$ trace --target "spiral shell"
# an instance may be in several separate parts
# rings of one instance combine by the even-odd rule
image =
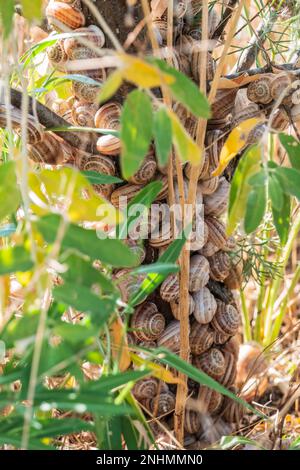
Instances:
[[[163,282],[161,285],[160,290],[160,294],[162,299],[168,302],[174,301],[178,299],[179,298],[180,288],[179,279],[178,274],[170,274]]]
[[[217,345],[221,345],[227,342],[230,337],[230,335],[224,333],[219,331],[213,330],[214,338],[214,343]]]
[[[80,82],[76,81],[72,83],[73,91],[78,100],[80,100],[84,101],[88,103],[95,103],[99,94],[100,86],[101,82],[99,80],[99,86]]]
[[[172,392],[168,391],[169,392],[164,392],[162,393],[158,396],[154,398],[146,399],[143,403],[148,410],[149,410],[151,414],[155,413],[155,415],[159,417],[162,416],[169,414],[174,410],[175,406],[175,396]]]
[[[238,359],[239,353],[240,344],[238,339],[236,336],[232,336],[223,346],[223,350],[226,351],[227,351],[233,354],[236,360]]]
[[[197,43],[192,47],[191,58],[191,69],[192,75],[195,81],[199,84],[200,76],[200,70],[202,58],[203,50],[201,44]],[[216,70],[216,66],[215,61],[210,53],[207,53],[206,76],[207,80],[210,81],[213,79]]]
[[[157,40],[158,44],[161,46],[167,41],[167,37],[168,25],[166,20],[162,19],[155,19],[152,23],[153,30]]]
[[[113,205],[117,207],[124,208],[138,193],[141,189],[140,185],[126,184],[122,186],[120,186],[114,190],[111,196],[111,201]]]
[[[198,433],[201,429],[201,425],[202,421],[200,413],[191,409],[186,409],[185,413],[184,426],[185,431],[191,434],[195,434]],[[187,402],[187,407],[188,405],[188,400]]]
[[[118,288],[120,292],[121,298],[123,302],[127,303],[132,295],[138,290],[145,277],[144,275],[140,275],[136,277],[130,276],[130,270],[126,269],[121,269],[114,274],[113,278],[118,281]]]
[[[210,322],[213,318],[216,312],[217,308],[217,303],[214,297],[211,293],[207,287],[203,287],[198,291],[193,294],[194,304],[195,302],[194,312],[194,316],[198,323],[202,324],[206,324]]]
[[[114,176],[116,172],[116,168],[115,164],[109,157],[102,155],[90,155],[82,158],[78,157],[75,161],[78,168],[83,171],[92,171],[98,173],[107,175]],[[96,192],[107,198],[109,198],[113,190],[114,186],[113,184],[92,184]]]
[[[100,107],[96,114],[94,120],[95,128],[110,129],[116,130],[119,129],[120,125],[121,107],[119,103],[115,102],[110,102]]]
[[[193,365],[207,374],[211,377],[217,380],[221,378],[224,373],[225,367],[225,360],[224,356],[221,351],[215,348],[212,348],[198,356],[193,357]]]
[[[219,181],[219,177],[217,176],[210,178],[199,182],[198,185],[203,195],[208,195],[214,193],[218,187]]]
[[[216,253],[208,259],[210,267],[210,275],[213,280],[220,281],[224,281],[225,278],[228,277],[230,271],[231,265],[230,257],[229,256],[226,252],[222,251],[219,251]]]
[[[204,196],[204,206],[205,214],[209,215],[220,216],[227,208],[230,185],[226,179],[223,176],[220,180],[217,190],[213,194]]]
[[[273,115],[272,116],[271,120],[270,127],[276,131],[283,131],[289,126],[290,122],[289,116],[287,112],[284,108],[280,107],[275,110]]]
[[[211,216],[207,216],[205,219],[207,225],[209,230],[209,235],[208,240],[212,242],[215,246],[219,248],[220,250],[225,248],[227,245],[227,238],[225,225],[218,219],[215,217]]]
[[[199,408],[203,414],[206,413],[210,415],[214,415],[218,413],[220,411],[222,404],[223,400],[223,396],[218,392],[207,387],[208,386],[201,385],[198,396]]]
[[[190,250],[193,251],[197,251],[202,249],[203,247],[207,242],[209,234],[208,227],[206,223],[203,218],[202,211],[202,207],[201,205],[200,214],[199,212],[194,215],[192,223],[192,230],[190,238]]]
[[[147,377],[136,382],[132,389],[133,394],[138,400],[141,399],[151,398],[155,397],[158,391],[158,380],[152,377]]]
[[[94,123],[94,117],[97,111],[97,105],[80,101],[76,102],[75,102],[72,108],[72,119],[75,124],[79,126],[86,127],[93,127]]]
[[[272,77],[271,75],[265,75],[258,79],[252,82],[248,85],[247,92],[247,96],[249,100],[256,103],[267,104],[272,101],[271,89]]]
[[[244,409],[243,405],[235,401],[228,397],[224,397],[222,409],[222,418],[229,423],[235,423],[239,424],[240,421],[244,414]],[[231,391],[236,394],[238,390],[234,387],[230,387],[230,391]]]
[[[60,31],[65,29],[65,27],[72,29],[76,29],[81,27],[85,25],[85,18],[84,14],[80,11],[76,9],[71,5],[60,1],[51,1],[48,5],[46,9],[46,16],[50,24],[56,29]]]
[[[234,107],[237,91],[236,89],[220,89],[217,93],[214,101],[212,104],[212,120],[217,121],[225,119],[231,114]]]
[[[134,184],[139,184],[141,185],[146,184],[152,180],[153,179],[156,172],[157,166],[156,160],[153,154],[149,153],[145,158],[138,171],[131,177],[127,180]]]
[[[215,245],[209,240],[208,240],[204,246],[199,250],[199,254],[200,254],[207,258],[212,256],[217,252],[219,251],[219,248]]]
[[[121,141],[118,137],[111,135],[102,135],[97,141],[96,145],[98,152],[104,154],[104,155],[115,156],[119,155],[121,150]]]
[[[225,303],[218,300],[217,303],[217,310],[212,320],[211,325],[214,330],[230,335],[234,335],[237,331],[240,324],[240,319],[239,314],[237,310],[234,306],[230,304],[226,305]]]
[[[62,163],[66,160],[66,155],[64,151],[64,143],[60,138],[55,137],[51,134],[48,133],[43,136],[42,140],[38,142],[33,145],[28,145],[29,153],[29,158],[34,161],[38,163],[43,163],[53,165],[58,165]]]
[[[175,319],[180,320],[180,312],[181,314],[180,305],[180,301],[179,296],[178,298],[170,302],[170,306],[172,311],[172,313]],[[189,296],[189,316],[190,314],[191,316],[194,311],[195,305],[193,297],[190,294]]]
[[[292,92],[292,86],[291,88],[292,81],[291,77],[285,72],[284,72],[275,76],[271,82],[270,89],[271,96],[273,100],[277,100],[281,98],[283,104],[290,105],[292,104],[292,101],[291,96],[289,96]]]
[[[189,112],[184,106],[179,103],[177,103],[174,107],[174,111],[185,128],[190,136],[193,138],[197,137],[196,136],[197,128],[197,122],[198,122],[194,115]]]
[[[53,111],[54,112],[69,122],[73,123],[72,114],[73,97],[70,101],[70,99],[66,100],[62,99],[57,99],[53,101],[51,106]]]
[[[75,31],[73,36],[64,40],[64,48],[67,55],[70,60],[77,60],[84,59],[93,58],[98,56],[95,50],[82,42],[87,41],[93,45],[98,48],[102,48],[105,43],[105,37],[101,29],[95,25],[91,25],[84,28],[80,28]]]
[[[62,40],[58,40],[55,44],[47,48],[47,55],[50,62],[52,66],[56,67],[58,70],[63,71],[65,70],[65,63],[67,62],[68,58],[64,48],[64,41]]]
[[[169,323],[159,338],[158,337],[157,343],[159,347],[164,347],[177,354],[180,350],[180,322],[176,320],[174,320]]]
[[[137,307],[134,312],[131,319],[131,327],[133,331],[135,336],[141,341],[152,341],[157,339],[161,335],[165,328],[165,319],[163,315],[159,313],[157,307],[154,303],[150,302],[145,302]]]
[[[195,321],[191,323],[190,332],[190,347],[192,355],[199,355],[209,349],[213,344],[214,335],[208,324],[204,325],[199,324],[199,323]]]
[[[190,263],[189,286],[189,291],[194,292],[198,291],[208,283],[209,277],[209,264],[206,258],[201,255],[197,254],[191,257]]]
[[[223,352],[225,359],[225,369],[224,374],[221,380],[222,386],[223,384],[226,388],[234,384],[237,374],[237,363],[236,359],[233,354],[227,351]]]
[[[262,113],[258,104],[250,101],[247,96],[247,89],[240,89],[237,94],[233,114],[233,122],[235,126],[236,126],[243,121],[251,118],[258,117],[262,117],[263,113]]]

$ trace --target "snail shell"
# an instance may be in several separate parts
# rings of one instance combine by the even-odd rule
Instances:
[[[116,130],[120,128],[121,107],[119,103],[115,102],[110,102],[100,107],[96,114],[94,119],[94,123],[96,128],[111,129]]]
[[[237,361],[233,354],[227,351],[223,352],[225,359],[225,369],[224,374],[221,381],[220,382],[226,387],[228,387],[234,384],[237,374]]]
[[[193,297],[195,305],[194,312],[194,316],[198,323],[202,324],[206,324],[210,322],[213,318],[216,312],[217,308],[217,303],[214,297],[211,293],[207,287],[203,287],[198,291],[193,294]]]
[[[197,120],[194,115],[191,114],[184,106],[179,103],[174,106],[174,111],[177,115],[183,125],[191,137],[195,138],[196,137],[197,127]]]
[[[200,70],[202,58],[203,50],[201,44],[197,43],[193,45],[191,55],[191,69],[192,75],[195,80],[198,84],[200,80]],[[207,53],[206,77],[209,82],[213,79],[216,70],[216,66],[215,61],[210,53]]]
[[[188,14],[189,14],[193,17],[195,16],[201,11],[203,2],[201,1],[203,0],[190,0],[188,8]]]
[[[222,177],[219,182],[218,188],[214,193],[210,195],[206,195],[204,198],[204,206],[205,214],[209,215],[220,216],[227,208],[230,185],[226,179]]]
[[[273,77],[272,75],[265,75],[258,79],[252,82],[248,85],[247,92],[247,96],[249,100],[256,103],[267,104],[272,101],[271,86],[272,81]]]
[[[176,320],[180,320],[180,312],[181,314],[180,305],[180,301],[179,296],[178,298],[170,302],[170,305],[172,312],[173,315]],[[193,315],[192,314],[194,311],[195,305],[193,297],[190,294],[189,296],[189,315]]]
[[[47,55],[50,62],[52,66],[56,67],[58,70],[63,71],[65,70],[65,64],[68,59],[68,57],[65,51],[64,46],[64,41],[62,40],[58,40],[55,44],[47,48]]]
[[[230,335],[226,334],[225,333],[214,330],[213,332],[214,336],[214,342],[216,345],[220,345],[226,343],[230,337]]]
[[[156,412],[156,416],[161,416],[169,414],[174,410],[175,406],[175,396],[172,392],[168,391],[169,392],[164,392],[162,393],[158,396],[153,398],[147,399],[143,402],[142,402],[148,410],[152,413]]]
[[[99,94],[99,90],[100,90],[99,86],[80,82],[76,81],[72,83],[73,91],[78,100],[80,100],[84,101],[88,103],[95,103]],[[99,82],[100,86],[101,82]]]
[[[132,316],[131,321],[131,327],[135,336],[141,341],[152,341],[157,339],[163,332],[165,328],[165,319],[163,315],[159,313],[157,307],[154,303],[150,302],[145,302],[138,306]]]
[[[107,175],[114,176],[116,172],[116,168],[115,164],[109,157],[102,155],[89,155],[82,158],[78,157],[75,161],[78,168],[82,171],[93,171],[98,173]],[[114,184],[93,184],[94,189],[100,194],[107,198],[109,198],[111,194],[114,187]]]
[[[163,19],[157,19],[153,20],[152,25],[158,44],[161,46],[167,41],[167,37],[168,25],[167,21]]]
[[[96,145],[98,152],[104,154],[104,155],[115,156],[119,155],[121,151],[121,140],[117,137],[113,135],[102,135],[97,141]]]
[[[59,31],[63,31],[66,27],[74,30],[81,27],[85,25],[85,18],[84,14],[80,11],[76,9],[70,4],[59,1],[51,1],[48,5],[46,9],[46,16],[49,22],[53,27]]]
[[[217,247],[221,250],[222,249],[224,249],[227,245],[227,238],[225,225],[218,219],[215,217],[211,216],[207,216],[205,219],[207,225],[209,230],[209,235],[208,239]]]
[[[184,426],[185,431],[191,434],[195,434],[198,433],[201,429],[201,425],[202,421],[201,414],[191,409],[186,409],[185,413]],[[187,404],[188,406],[188,401]]]
[[[94,47],[102,48],[105,43],[105,37],[101,29],[95,25],[91,25],[84,28],[78,28],[75,33],[73,37],[65,39],[64,44],[64,48],[67,55],[70,60],[76,60],[92,58],[97,57],[97,54],[92,48],[81,42],[81,39],[88,41],[96,46]]]
[[[262,116],[262,113],[258,104],[251,102],[248,98],[246,89],[240,89],[237,94],[236,97],[233,115],[233,122],[235,126],[236,126],[243,121],[251,118],[258,117]]]
[[[217,190],[219,182],[219,177],[217,176],[210,178],[199,182],[198,185],[203,195],[208,195],[213,193]]]
[[[238,289],[241,287],[242,283],[243,264],[242,259],[239,263],[235,264],[232,265],[231,268],[229,276],[225,278],[224,282],[227,287],[232,290]]]
[[[207,258],[213,256],[217,251],[218,253],[219,249],[216,245],[214,245],[209,239],[200,251],[199,249],[199,254],[200,254]]]
[[[201,385],[198,396],[199,407],[201,411],[202,414],[206,413],[210,415],[214,415],[218,413],[220,411],[222,404],[223,400],[223,396],[218,392],[207,387],[208,386]]]
[[[289,126],[290,122],[289,116],[287,112],[284,108],[281,107],[276,109],[271,120],[270,127],[276,131],[283,131]]]
[[[229,423],[239,423],[244,414],[244,406],[239,403],[226,396],[223,401],[222,412],[222,418]],[[234,387],[230,387],[231,391],[236,394],[238,390]]]
[[[80,101],[76,101],[78,102],[75,102],[72,108],[72,119],[75,124],[79,126],[86,127],[93,127],[94,123],[94,117],[97,111],[97,105]]]
[[[218,380],[223,376],[225,368],[225,360],[224,356],[221,351],[215,348],[212,348],[198,356],[193,357],[193,365],[207,374],[211,377]]]
[[[138,171],[131,177],[127,180],[134,184],[139,184],[141,185],[146,184],[151,181],[154,177],[157,169],[157,165],[156,160],[153,154],[149,153],[145,158]]]
[[[161,190],[156,197],[156,201],[160,201],[166,199],[166,198],[168,194],[168,177],[165,175],[158,175],[156,179],[157,181],[161,181],[162,185],[162,189]]]
[[[116,207],[124,208],[138,193],[141,189],[141,185],[125,184],[127,185],[120,186],[116,189],[113,192],[111,196],[111,203]]]
[[[206,285],[209,279],[209,264],[206,258],[198,254],[196,254],[191,257],[190,263],[189,286],[189,291],[194,292],[198,291]]]
[[[275,76],[271,82],[270,89],[271,96],[273,100],[278,100],[281,96],[282,102],[282,103],[288,105],[289,107],[292,103],[292,97],[288,95],[292,94],[292,90],[291,86],[292,82],[291,78],[287,73],[283,72]]]
[[[162,334],[161,335],[158,340],[157,343],[159,347],[164,347],[175,353],[179,353],[180,349],[180,322],[176,320],[174,320],[169,323]]]
[[[209,349],[213,344],[214,335],[208,324],[204,325],[199,324],[199,323],[195,321],[191,323],[190,332],[190,347],[192,355],[199,355]]]
[[[222,333],[228,334],[233,336],[237,331],[240,324],[240,320],[239,313],[233,305],[229,304],[226,305],[224,302],[217,300],[217,310],[212,320],[211,325],[213,329]]]
[[[187,11],[188,10],[189,0],[175,0],[174,5],[174,17],[178,18],[183,18]]]
[[[155,397],[158,391],[158,380],[152,377],[147,377],[149,378],[142,379],[136,382],[132,389],[133,394],[138,400],[142,399],[151,398]]]
[[[217,93],[214,101],[212,104],[212,120],[222,120],[227,118],[231,113],[234,107],[237,91],[236,89],[220,89]]]
[[[229,255],[225,252],[223,251],[219,251],[216,253],[208,259],[210,267],[210,275],[213,280],[220,281],[224,281],[225,278],[228,277],[229,273],[230,273],[231,263]]]
[[[60,138],[55,137],[51,134],[48,133],[43,136],[42,140],[37,142],[33,145],[28,145],[29,153],[29,158],[34,161],[38,163],[43,163],[51,165],[58,165],[62,163],[66,160],[66,154],[64,151],[64,143]]]
[[[233,354],[236,360],[238,359],[239,354],[240,344],[238,339],[236,336],[232,336],[223,346],[223,351],[227,351]]]
[[[180,286],[178,274],[170,274],[163,282],[161,285],[160,290],[160,294],[162,299],[168,302],[175,301],[179,298],[180,288]]]
[[[74,98],[66,100],[62,99],[57,99],[53,101],[51,106],[53,111],[54,112],[69,122],[73,123],[72,115],[72,111],[73,99]]]
[[[209,234],[208,228],[203,218],[202,212],[201,208],[201,212],[195,215],[193,219],[192,226],[192,232],[190,238],[190,250],[193,251],[197,251],[201,249],[207,242]]]
[[[127,303],[132,295],[138,290],[145,277],[142,275],[136,277],[130,276],[130,270],[126,269],[122,269],[118,271],[113,276],[114,280],[118,280],[121,278],[125,278],[119,281],[117,286],[120,292],[121,298],[123,302]]]

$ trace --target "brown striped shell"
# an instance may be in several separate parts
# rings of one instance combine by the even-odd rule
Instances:
[[[230,335],[224,333],[219,331],[213,330],[214,339],[214,343],[217,345],[220,345],[225,343],[229,340],[230,336]]]
[[[72,83],[73,91],[78,100],[80,100],[84,101],[88,103],[95,103],[99,94],[100,89],[99,87],[101,83],[99,80],[99,86],[81,82],[77,81],[76,81]]]
[[[248,85],[247,92],[247,96],[249,100],[256,103],[267,104],[272,101],[271,88],[272,79],[273,79],[272,75],[267,75],[267,74],[252,82]]]
[[[113,135],[102,135],[102,136],[98,138],[96,145],[98,152],[104,154],[104,155],[115,156],[119,155],[121,151],[121,139]]]
[[[202,421],[201,414],[191,409],[186,409],[185,414],[184,423],[184,427],[185,431],[191,434],[195,434],[199,432],[201,429],[201,425]],[[187,405],[188,407],[188,403],[187,401]]]
[[[158,391],[158,380],[153,377],[147,377],[136,382],[132,389],[133,394],[138,400],[141,399],[151,398],[155,397]]]
[[[66,155],[64,151],[64,145],[63,141],[49,133],[45,133],[41,141],[37,142],[33,145],[28,145],[29,153],[29,158],[34,161],[38,163],[43,163],[53,165],[58,165],[64,162],[66,158]]]
[[[65,28],[76,29],[81,27],[85,25],[85,18],[84,14],[80,11],[76,9],[71,5],[60,1],[51,1],[48,5],[46,9],[46,16],[49,22],[53,27],[59,31],[65,30]]]
[[[99,108],[94,118],[94,123],[96,128],[105,129],[111,129],[115,130],[119,129],[120,125],[121,107],[119,103],[115,102],[109,102]]]
[[[180,288],[179,279],[178,274],[170,274],[163,282],[161,285],[160,290],[160,294],[162,299],[168,302],[174,301],[178,299],[179,298]]]
[[[214,335],[211,329],[208,324],[202,325],[195,321],[193,321],[190,327],[190,347],[192,355],[199,355],[209,349],[213,344]]]
[[[209,279],[209,264],[206,258],[198,254],[196,254],[191,257],[190,262],[189,286],[189,292],[195,292],[197,291],[206,285]]]
[[[48,47],[47,50],[47,55],[50,62],[52,66],[56,67],[58,70],[63,71],[65,70],[65,64],[68,59],[67,55],[64,48],[64,42],[63,40],[59,40],[53,45]]]
[[[73,97],[70,101],[70,99],[66,100],[62,99],[57,99],[52,102],[51,107],[53,111],[54,112],[69,122],[73,123],[72,115]]]
[[[239,353],[240,344],[238,339],[237,336],[232,336],[223,346],[223,350],[226,351],[227,351],[233,354],[236,360],[238,359]]]
[[[152,25],[154,32],[156,38],[159,45],[161,46],[165,43],[167,39],[167,35],[168,25],[166,20],[162,19],[157,19],[153,20]]]
[[[216,312],[217,308],[217,303],[214,297],[206,286],[197,291],[193,293],[193,297],[195,305],[194,310],[194,316],[198,323],[202,324],[206,324],[210,322],[213,318]]]
[[[226,228],[224,224],[220,220],[215,217],[211,216],[207,216],[205,219],[206,222],[209,230],[209,235],[208,240],[221,250],[225,248],[227,244],[227,240],[228,240],[226,233]]]
[[[208,258],[210,269],[210,275],[213,280],[220,281],[224,281],[228,276],[230,272],[231,267],[231,263],[229,255],[225,252],[223,251],[219,251],[212,256]]]
[[[93,127],[94,125],[94,118],[98,108],[96,104],[93,104],[80,101],[78,101],[73,104],[72,111],[72,119],[75,124],[79,126],[86,127]]]
[[[128,179],[128,181],[132,182],[130,183],[143,185],[149,183],[154,177],[157,169],[157,165],[156,160],[153,154],[149,153],[145,158],[140,167],[138,171],[132,176]]]
[[[206,147],[205,148],[205,152],[207,156],[208,160],[208,167],[207,174],[203,174],[200,179],[205,179],[210,177],[212,172],[218,167],[220,154],[222,148],[224,143],[224,133],[220,130],[213,130],[206,133],[205,142]]]
[[[76,60],[92,58],[97,57],[97,52],[83,42],[85,41],[90,43],[98,48],[102,48],[105,43],[105,37],[101,29],[95,25],[91,25],[83,28],[78,28],[74,33],[72,37],[65,39],[64,44],[64,48],[67,55],[70,60]]]
[[[212,110],[212,120],[221,120],[225,119],[232,113],[237,92],[237,89],[220,89],[217,93],[214,101],[211,108]]]
[[[224,373],[225,367],[225,360],[224,356],[221,351],[215,348],[212,348],[198,356],[193,357],[193,365],[207,374],[211,377],[217,380],[221,378]]]
[[[240,318],[239,313],[233,305],[229,304],[226,305],[224,302],[217,300],[217,310],[212,320],[211,325],[215,330],[229,335],[234,335],[237,331],[240,324]]]
[[[292,100],[290,95],[292,91],[291,84],[292,84],[292,80],[290,76],[285,72],[275,75],[275,76],[271,82],[270,89],[271,96],[273,100],[277,100],[281,97],[281,102],[289,106],[292,104]]]
[[[271,119],[270,126],[273,129],[277,131],[283,131],[288,127],[290,123],[290,119],[288,114],[286,110],[282,107],[275,109]]]
[[[202,249],[203,247],[207,242],[209,234],[208,226],[207,225],[203,218],[202,210],[203,210],[201,205],[201,213],[196,214],[193,219],[192,226],[192,232],[190,238],[190,250],[193,251],[197,251]]]
[[[180,305],[180,301],[179,296],[178,298],[170,302],[170,306],[172,311],[172,313],[175,319],[180,320],[180,312],[181,314]],[[190,294],[189,296],[189,316],[190,314],[191,316],[194,311],[195,305],[193,297]]]
[[[243,405],[235,401],[228,397],[224,397],[222,409],[222,418],[229,423],[234,423],[239,424],[239,423],[245,412]],[[234,387],[230,387],[230,391],[231,391],[235,394],[237,393],[237,389]]]
[[[113,192],[111,196],[111,201],[113,205],[117,207],[124,208],[131,200],[131,199],[135,197],[141,189],[140,185],[126,184],[121,186],[120,186],[116,189]]]
[[[130,270],[124,268],[116,272],[113,277],[117,282],[117,286],[120,292],[121,298],[123,302],[127,303],[132,295],[138,290],[145,277],[144,275],[134,276],[130,276]]]
[[[161,335],[165,328],[165,319],[163,315],[158,312],[158,308],[154,303],[150,302],[144,302],[136,308],[132,316],[131,321],[131,327],[134,334],[140,341],[152,341],[157,339]]]
[[[233,354],[227,351],[223,351],[223,352],[225,359],[225,369],[224,374],[221,380],[219,381],[226,387],[228,387],[234,384],[237,374],[237,361]]]
[[[199,250],[199,253],[205,257],[210,257],[214,255],[215,253],[219,251],[219,248],[215,245],[214,245],[209,239],[205,245],[204,245],[202,249]]]
[[[209,215],[220,216],[227,208],[230,185],[226,179],[222,177],[219,182],[218,188],[213,194],[204,196],[204,206],[205,214]]]
[[[114,176],[116,173],[116,168],[115,164],[110,157],[102,155],[90,155],[79,158],[79,155],[75,160],[76,166],[83,171],[91,171],[102,174],[107,175]],[[109,198],[113,190],[114,186],[113,184],[93,184],[94,189],[100,194],[107,198]]]
[[[161,393],[159,396],[153,398],[149,398],[142,402],[146,408],[150,411],[151,414],[154,414],[159,417],[160,416],[166,415],[174,411],[175,405],[175,395],[170,391],[169,391]]]
[[[187,110],[184,106],[179,103],[177,103],[174,107],[174,111],[185,128],[190,136],[194,138],[196,137],[197,127],[197,118]]]
[[[235,126],[245,120],[256,117],[261,117],[263,114],[260,109],[259,104],[251,102],[247,96],[247,89],[240,89],[237,94],[233,114],[233,121]]]
[[[169,323],[159,338],[158,337],[157,343],[159,347],[164,347],[177,354],[180,350],[180,322],[176,320],[174,320]]]
[[[200,76],[200,70],[202,58],[203,50],[201,43],[196,43],[192,46],[191,57],[191,69],[192,75],[195,81],[199,84]],[[216,66],[215,61],[210,53],[207,53],[206,77],[209,82],[213,79],[216,70]]]
[[[214,193],[218,187],[219,181],[219,177],[217,176],[202,180],[198,183],[198,186],[201,191],[203,195],[208,195]]]
[[[227,287],[232,290],[241,288],[242,283],[243,279],[242,278],[243,268],[243,264],[242,260],[236,264],[232,264],[230,271],[229,276],[225,278],[224,282]]]
[[[220,411],[222,404],[223,400],[223,396],[218,392],[207,387],[208,386],[201,385],[198,396],[199,408],[203,414],[206,413],[210,415],[214,415],[218,413]]]

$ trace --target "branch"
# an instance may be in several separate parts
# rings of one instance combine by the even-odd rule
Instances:
[[[211,39],[219,39],[220,37],[223,33],[225,28],[233,13],[235,5],[238,3],[238,0],[229,0],[228,4],[220,21],[215,30]]]

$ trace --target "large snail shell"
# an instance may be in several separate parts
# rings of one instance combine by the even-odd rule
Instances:
[[[47,48],[47,55],[50,62],[52,66],[56,67],[58,70],[63,71],[65,70],[65,64],[68,59],[67,55],[64,48],[64,44],[63,40],[58,40],[55,44]]]
[[[225,343],[229,340],[230,336],[231,335],[225,334],[225,333],[214,330],[213,329],[214,339],[214,343],[217,345],[221,345]]]
[[[140,381],[136,382],[132,390],[133,395],[138,399],[141,399],[152,398],[156,396],[158,389],[158,380],[152,377],[147,377],[147,378],[139,380]]]
[[[190,332],[190,347],[192,355],[199,355],[209,349],[213,344],[214,335],[212,330],[209,327],[209,325],[202,325],[195,321],[191,323]]]
[[[121,107],[119,103],[115,102],[110,102],[100,107],[95,116],[94,123],[96,128],[111,129],[115,130],[119,129],[120,125]]]
[[[290,122],[289,116],[286,110],[282,107],[278,108],[277,108],[272,116],[271,120],[270,127],[276,131],[283,131],[289,126]]]
[[[209,162],[209,171],[211,172],[215,170],[219,165],[219,161],[220,153],[224,143],[224,133],[220,130],[215,130],[207,132],[205,139],[205,144],[206,146],[205,151],[207,155]]]
[[[53,112],[54,112],[69,122],[73,123],[72,114],[73,99],[74,98],[66,100],[62,99],[57,99],[53,101],[51,105]]]
[[[97,111],[97,105],[80,101],[76,102],[75,102],[72,108],[72,118],[74,123],[79,126],[86,127],[93,127],[94,123],[94,117]]]
[[[194,366],[200,369],[211,377],[217,380],[221,378],[224,373],[225,367],[225,360],[224,356],[221,351],[215,348],[211,348],[200,355],[193,358],[193,362]]]
[[[170,305],[172,312],[173,315],[176,320],[180,320],[181,313],[180,304],[180,299],[178,296],[178,298],[170,302]],[[190,294],[189,296],[189,315],[192,315],[193,311],[194,313],[195,303],[193,298]]]
[[[199,408],[202,414],[206,413],[210,415],[215,415],[220,411],[222,404],[223,400],[223,396],[218,392],[207,387],[208,386],[201,385],[198,396]]]
[[[214,297],[211,293],[207,287],[203,287],[198,291],[193,294],[194,304],[195,302],[194,312],[194,316],[197,321],[201,324],[206,324],[210,322],[214,316],[216,312],[217,308],[217,303]]]
[[[209,279],[209,264],[206,258],[201,255],[197,254],[191,257],[190,264],[189,287],[189,292],[195,292],[204,287],[207,283]]]
[[[234,335],[237,331],[240,323],[240,319],[239,314],[237,310],[233,305],[229,304],[226,305],[225,303],[218,300],[217,303],[217,310],[212,320],[211,325],[215,330],[229,335]]]
[[[84,26],[85,22],[85,17],[83,13],[72,6],[66,3],[59,1],[51,1],[48,5],[46,9],[46,15],[49,22],[54,28],[60,31],[65,29],[65,27],[72,29],[76,29]]]
[[[233,336],[224,344],[222,349],[225,351],[227,351],[233,354],[236,360],[238,359],[240,346],[239,339],[236,337],[238,336]]]
[[[220,249],[222,249],[226,248],[227,244],[227,238],[225,225],[218,219],[215,217],[211,216],[207,216],[205,219],[206,222],[209,230],[209,235],[208,239],[216,246]]]
[[[157,342],[158,346],[160,347],[164,347],[177,354],[180,350],[180,322],[175,320],[169,323],[162,334],[159,338]]]
[[[209,234],[208,226],[207,225],[203,218],[202,210],[202,204],[201,206],[201,211],[195,214],[193,219],[192,226],[192,232],[190,238],[190,250],[193,251],[197,251],[201,249],[207,242]]]
[[[227,208],[230,185],[226,179],[223,176],[220,180],[219,185],[216,191],[212,194],[204,197],[204,206],[205,214],[209,215],[220,216]]]
[[[222,386],[223,384],[226,388],[234,384],[237,374],[237,361],[233,354],[227,351],[223,352],[225,359],[225,369],[224,374],[221,380]]]
[[[256,103],[268,104],[272,101],[271,88],[271,84],[273,79],[273,75],[265,75],[260,78],[249,84],[247,90],[247,95],[249,100]]]
[[[102,135],[97,141],[96,147],[99,152],[105,155],[114,156],[116,156],[120,154],[121,148],[121,140],[117,137],[113,135]]]
[[[209,258],[208,259],[210,267],[210,275],[213,280],[220,281],[224,281],[229,274],[230,273],[231,263],[229,255],[225,252],[223,251],[219,251]]]
[[[75,81],[72,85],[73,89],[73,91],[78,100],[82,100],[88,103],[95,103],[99,94],[99,90],[100,90],[99,86]],[[99,80],[99,85],[102,83]]]
[[[133,330],[135,336],[141,341],[150,341],[155,340],[161,335],[165,328],[165,319],[163,315],[159,313],[157,307],[154,303],[150,302],[145,302],[137,307],[131,318],[131,327]]]
[[[145,158],[138,171],[131,177],[127,180],[134,184],[142,184],[140,185],[146,184],[152,180],[153,179],[156,172],[157,166],[156,160],[153,154],[149,153]]]
[[[114,176],[116,172],[116,167],[114,162],[109,157],[102,155],[90,155],[82,157],[83,158],[78,157],[75,161],[78,168],[83,171],[91,171],[107,175]],[[97,192],[107,198],[109,198],[115,185],[111,184],[94,184],[93,186],[96,191]]]
[[[178,274],[170,274],[163,282],[161,285],[160,290],[160,294],[162,299],[168,302],[174,301],[178,299],[179,298],[180,288],[179,279]]]

